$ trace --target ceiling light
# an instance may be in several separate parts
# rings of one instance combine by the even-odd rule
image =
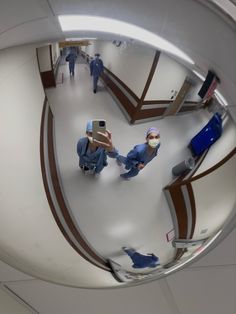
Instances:
[[[137,26],[124,22],[107,18],[93,16],[77,15],[65,15],[58,17],[61,27],[63,31],[92,31],[109,33],[127,37],[138,40],[154,47],[170,53],[182,59],[191,64],[195,64],[193,60],[178,48],[166,40],[149,31]]]

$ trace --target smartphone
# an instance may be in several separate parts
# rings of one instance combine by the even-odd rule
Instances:
[[[92,123],[92,134],[93,138],[99,141],[103,141],[104,143],[104,138],[99,134],[96,132],[106,133],[106,121],[104,120],[93,120]]]

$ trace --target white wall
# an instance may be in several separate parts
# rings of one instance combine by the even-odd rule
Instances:
[[[196,205],[196,222],[193,239],[202,239],[212,235],[218,231],[235,211],[236,199],[236,178],[235,174],[236,164],[236,154],[233,157],[220,167],[208,175],[203,177],[198,180],[192,182],[193,191]],[[202,234],[201,231],[207,228],[207,232]]]
[[[170,100],[172,95],[174,94],[173,91],[179,91],[186,77],[192,78],[192,75],[188,69],[181,64],[176,61],[165,54],[161,53],[153,78],[145,98],[145,100]],[[196,85],[192,87],[191,91],[186,99],[193,101],[199,101],[200,97],[196,95],[200,88],[201,83],[200,83],[198,78],[195,78]]]
[[[50,46],[48,45],[41,47],[38,48],[38,56],[40,71],[43,72],[50,71],[52,69],[51,65],[50,50]]]
[[[67,242],[58,227],[52,215],[46,196],[42,179],[39,148],[41,115],[45,96],[41,81],[37,62],[35,46],[24,46],[0,51],[0,92],[1,98],[0,115],[1,137],[0,174],[0,259],[13,266],[35,277],[39,277],[48,280],[74,285],[95,286],[103,283],[108,285],[117,284],[110,274],[99,269],[83,259],[78,254]]]
[[[59,43],[57,42],[51,44],[52,48],[52,56],[53,64],[55,64],[58,59],[58,58],[60,55]]]
[[[105,66],[111,71],[120,79],[139,97],[141,97],[142,93],[148,77],[155,54],[155,50],[149,47],[133,44],[128,44],[126,48],[123,46],[117,47],[110,42],[102,41],[94,41],[93,44],[87,47],[86,51],[90,56],[94,56],[96,52],[100,53]]]
[[[136,44],[134,45],[129,44],[125,47],[123,46],[117,47],[110,42],[102,41],[93,41],[91,46],[83,47],[83,51],[84,51],[93,57],[96,52],[100,53],[105,66],[123,81],[140,98],[147,80],[155,54],[155,50],[150,47]],[[194,84],[187,98],[190,101],[200,101],[200,98],[197,94],[201,86],[202,82],[185,67],[165,54],[161,53],[151,84],[146,95],[145,100],[169,100],[173,94],[171,91],[179,91],[186,77],[187,76],[192,79]]]
[[[28,314],[33,313],[17,301],[7,293],[0,288],[0,313],[3,314]]]

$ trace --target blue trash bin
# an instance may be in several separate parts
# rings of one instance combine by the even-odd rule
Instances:
[[[222,121],[221,116],[217,113],[214,114],[214,115],[199,133],[195,136],[192,139],[189,146],[194,156],[198,156],[200,155],[213,144],[219,139],[222,133]]]

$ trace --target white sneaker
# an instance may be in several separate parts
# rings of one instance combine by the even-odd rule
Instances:
[[[91,175],[95,174],[94,173],[94,170],[85,170],[84,173],[86,176]]]
[[[100,173],[94,173],[94,178],[99,178],[100,177]]]

